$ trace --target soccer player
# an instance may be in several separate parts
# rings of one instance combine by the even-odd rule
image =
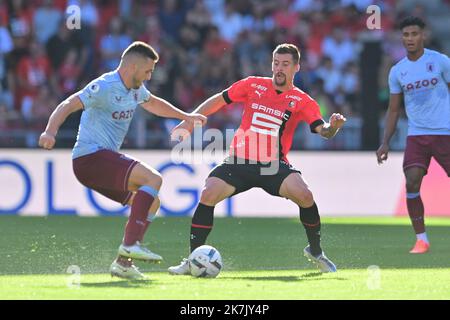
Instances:
[[[289,199],[299,206],[300,219],[305,229],[309,244],[304,250],[304,255],[318,266],[321,272],[336,272],[336,266],[325,256],[320,244],[320,231],[321,225],[319,212],[312,193],[299,170],[295,169],[286,159],[291,146],[294,133],[299,122],[304,121],[308,123],[312,133],[317,133],[328,139],[334,136],[347,120],[339,113],[332,114],[328,124],[323,120],[317,102],[293,84],[294,75],[299,71],[300,52],[294,44],[282,44],[277,46],[273,52],[272,71],[272,78],[251,76],[236,82],[224,91],[214,95],[202,103],[195,111],[206,116],[216,112],[226,105],[239,101],[244,104],[241,124],[234,137],[230,147],[230,155],[210,172],[201,194],[201,198],[192,218],[190,241],[190,252],[204,244],[213,226],[214,207],[222,200],[255,187],[260,187],[270,194]],[[192,124],[183,121],[172,132],[173,139],[183,139],[193,130]],[[189,264],[185,258],[180,265],[168,268],[169,274],[180,275],[189,274]]]
[[[420,194],[420,189],[423,178],[426,174],[432,157],[437,161],[450,177],[450,101],[449,97],[450,77],[450,62],[447,56],[438,52],[424,48],[425,32],[424,34],[425,23],[418,17],[407,17],[400,24],[403,44],[407,52],[406,56],[391,68],[389,76],[390,100],[385,122],[385,129],[382,143],[376,153],[379,165],[388,158],[389,142],[395,131],[400,112],[400,108],[404,101],[408,123],[408,135],[404,154],[403,169],[406,178],[407,204],[408,211],[416,236],[416,242],[410,253],[425,253],[429,250],[430,244],[425,231],[424,214],[424,206]]]
[[[46,129],[40,136],[39,145],[46,149],[53,149],[59,127],[71,113],[83,109],[77,139],[72,154],[74,174],[82,184],[123,205],[131,205],[131,212],[125,230],[123,240],[118,250],[118,255],[109,268],[112,275],[130,279],[141,279],[145,277],[133,263],[133,259],[159,263],[163,258],[141,245],[144,234],[159,207],[158,192],[162,183],[161,175],[154,169],[126,155],[118,153],[127,132],[137,105],[158,116],[176,118],[192,123],[206,123],[206,117],[202,115],[185,113],[164,100],[150,93],[142,83],[150,79],[159,57],[156,51],[150,46],[142,42],[134,42],[124,51],[117,69],[103,75],[89,83],[84,89],[74,94],[61,103],[50,116]]]

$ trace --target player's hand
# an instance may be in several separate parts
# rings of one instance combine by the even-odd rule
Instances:
[[[182,141],[191,134],[195,127],[206,125],[207,119],[204,115],[198,114],[188,114],[185,120],[184,120],[173,129],[171,133],[171,140],[174,141]]]
[[[378,149],[376,152],[378,164],[381,164],[388,159],[389,146],[386,144],[382,144]]]
[[[343,126],[346,121],[346,118],[342,115],[339,113],[333,113],[329,119],[330,127],[335,129],[339,129]]]
[[[50,150],[54,147],[56,141],[55,136],[47,132],[43,132],[40,136],[39,141],[39,146],[45,149]]]
[[[207,120],[206,116],[205,116],[201,114],[196,113],[187,115],[185,120],[186,122],[190,122],[194,125],[192,126],[203,126],[206,124]]]
[[[172,129],[171,134],[171,140],[180,142],[187,138],[192,132],[194,128],[194,122],[182,121],[176,126]]]

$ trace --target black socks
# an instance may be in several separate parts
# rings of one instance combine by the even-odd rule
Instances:
[[[192,218],[191,230],[190,239],[190,252],[191,252],[201,245],[205,244],[207,238],[213,226],[214,212],[214,206],[207,206],[201,203],[199,203],[195,212]]]
[[[318,208],[315,202],[311,207],[307,208],[300,207],[300,219],[305,229],[308,240],[310,246],[311,254],[316,256],[322,253],[322,250],[320,246],[320,230],[321,226],[319,213],[318,212]]]

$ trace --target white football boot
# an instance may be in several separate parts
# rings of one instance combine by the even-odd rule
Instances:
[[[188,259],[184,258],[179,265],[169,267],[168,270],[169,274],[174,275],[190,275],[190,268]]]
[[[142,261],[159,263],[164,259],[159,255],[154,253],[148,249],[142,246],[138,240],[134,245],[128,246],[123,245],[123,244],[120,245],[118,251],[118,255],[138,260],[142,260]]]
[[[331,260],[327,258],[323,252],[319,255],[318,256],[314,256],[311,254],[309,244],[304,250],[304,255],[307,259],[315,264],[319,269],[322,273],[334,272],[338,271],[335,265]]]
[[[115,276],[126,279],[133,280],[144,280],[148,279],[144,274],[139,271],[137,267],[133,264],[130,264],[132,265],[128,267],[120,264],[115,260],[114,260],[110,267],[110,270],[111,276]]]

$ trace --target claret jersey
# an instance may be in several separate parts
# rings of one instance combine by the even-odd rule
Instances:
[[[246,159],[264,162],[278,160],[288,162],[287,155],[292,145],[293,137],[296,128],[301,121],[305,121],[310,125],[311,131],[315,133],[314,129],[325,122],[321,115],[319,106],[315,100],[295,86],[290,90],[283,92],[277,91],[272,84],[272,79],[267,77],[248,77],[233,84],[222,93],[226,103],[239,102],[244,104],[241,124],[234,136],[230,148],[230,155]]]

